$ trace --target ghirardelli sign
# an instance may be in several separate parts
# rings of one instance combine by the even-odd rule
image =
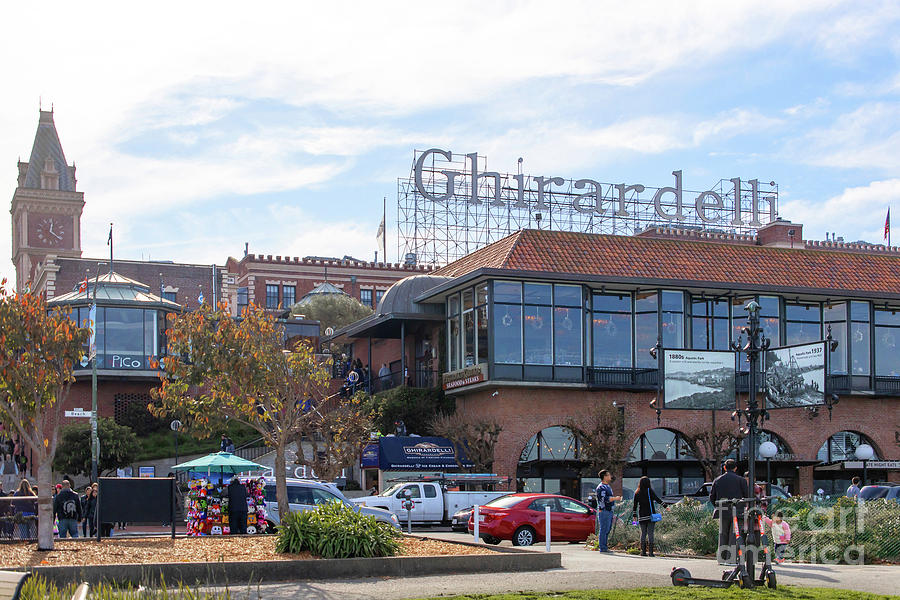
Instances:
[[[477,153],[460,154],[435,148],[420,153],[414,165],[413,175],[416,192],[426,199],[436,203],[459,202],[490,207],[524,209],[539,212],[548,211],[550,195],[564,196],[575,213],[626,220],[635,216],[628,207],[635,207],[635,196],[647,192],[646,203],[651,206],[656,219],[674,224],[718,225],[724,228],[756,228],[777,218],[776,192],[761,192],[760,180],[754,179],[745,182],[739,177],[728,179],[730,189],[710,189],[698,192],[686,190],[683,185],[683,174],[681,170],[672,171],[673,185],[657,188],[647,187],[639,183],[605,183],[593,178],[569,180],[556,176],[531,176],[520,173],[513,175],[490,171],[480,171]],[[454,156],[465,157],[464,168],[452,168]],[[433,165],[444,162],[448,168]],[[775,188],[775,182],[768,182],[768,187]]]
[[[411,446],[403,446],[404,453],[409,457],[426,457],[453,456],[455,453],[453,446],[445,446],[429,442],[421,442]]]

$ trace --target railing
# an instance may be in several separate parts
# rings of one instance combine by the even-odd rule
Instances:
[[[875,392],[894,395],[900,395],[900,377],[881,377],[875,376]]]
[[[642,369],[622,368],[606,368],[588,367],[587,372],[588,385],[606,388],[623,389],[654,389],[658,384],[658,370],[646,368]]]
[[[852,389],[851,380],[851,376],[847,375],[829,375],[829,385],[827,389],[832,393],[849,393]]]
[[[0,497],[0,539],[13,540],[37,540],[37,497]]]
[[[262,437],[256,439],[246,443],[235,449],[234,454],[240,457],[251,461],[260,456],[269,452],[270,448],[265,445]]]

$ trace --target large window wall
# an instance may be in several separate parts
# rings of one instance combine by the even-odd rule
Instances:
[[[101,306],[97,308],[96,338],[98,368],[103,369],[128,370],[149,370],[149,356],[160,356],[160,350],[164,345],[164,316],[157,310],[117,307],[105,307]],[[83,325],[89,322],[89,307],[74,307],[70,313],[72,318]]]
[[[654,374],[658,364],[649,352],[661,337],[663,348],[726,350],[740,337],[747,322],[746,303],[755,299],[760,305],[760,324],[774,347],[822,340],[829,332],[838,345],[830,358],[836,389],[871,389],[884,392],[900,392],[900,354],[896,348],[900,337],[900,309],[859,300],[815,302],[769,295],[709,295],[666,289],[610,290],[578,285],[528,281],[495,280],[460,290],[448,297],[446,306],[449,369],[454,370],[485,362],[492,364],[491,376],[498,379],[590,382],[603,386],[605,379],[589,378],[589,373],[634,372],[636,377],[615,379],[622,385],[655,385],[655,378],[641,378],[640,373]],[[738,367],[746,370],[746,360]]]

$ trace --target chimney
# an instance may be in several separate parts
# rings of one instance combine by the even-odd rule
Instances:
[[[757,230],[757,238],[759,245],[765,246],[789,248],[803,248],[802,224],[795,224],[779,218],[774,221],[769,223]]]

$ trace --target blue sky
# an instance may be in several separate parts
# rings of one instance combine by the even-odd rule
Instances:
[[[849,240],[881,241],[886,208],[900,198],[900,37],[896,36],[900,7],[894,2],[634,2],[589,2],[321,3],[263,3],[250,14],[245,4],[94,3],[86,10],[76,3],[47,2],[38,10],[20,3],[6,8],[0,46],[6,91],[0,98],[0,158],[10,199],[16,183],[15,159],[28,157],[37,123],[38,100],[55,106],[55,119],[68,161],[77,163],[79,189],[85,193],[82,239],[85,256],[104,256],[108,222],[114,222],[119,256],[222,264],[228,255],[240,256],[246,241],[255,254],[373,256],[383,196],[388,198],[389,259],[396,260],[396,178],[408,176],[415,149],[437,147],[486,156],[490,168],[513,173],[520,155],[527,174],[671,186],[673,170],[683,169],[686,189],[705,190],[724,178],[776,180],[780,188],[780,216],[803,224],[806,238],[821,239],[831,230]],[[0,231],[4,275],[11,276],[9,221]]]

